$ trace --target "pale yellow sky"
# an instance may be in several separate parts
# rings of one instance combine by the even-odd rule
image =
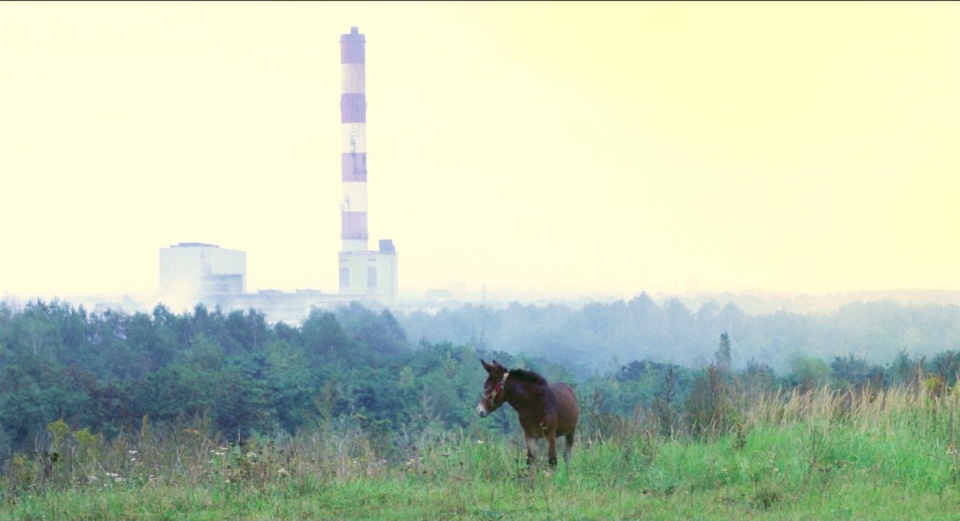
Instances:
[[[158,289],[158,249],[183,241],[207,242],[247,252],[248,290],[313,288],[336,292],[340,189],[339,37],[355,25],[366,37],[370,247],[380,238],[393,238],[399,252],[401,294],[462,281],[468,289],[615,292],[684,292],[692,281],[706,291],[768,290],[816,293],[863,289],[960,288],[960,4],[951,2],[529,2],[263,2],[0,3],[0,295],[69,295]]]

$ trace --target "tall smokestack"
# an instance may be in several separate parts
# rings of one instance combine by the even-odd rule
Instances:
[[[341,48],[342,88],[341,100],[342,164],[341,175],[343,195],[341,236],[343,252],[367,251],[368,232],[367,227],[367,184],[365,124],[366,120],[365,75],[365,36],[359,33],[357,27],[352,27],[350,33],[342,35],[340,40]]]
[[[342,250],[339,254],[339,285],[340,295],[366,299],[371,298],[388,305],[395,304],[398,296],[397,269],[397,251],[391,239],[380,240],[379,251],[368,251],[366,141],[365,131],[366,115],[365,80],[365,37],[353,26],[350,33],[341,35],[342,94],[341,101],[342,160],[341,177],[343,193],[341,234]]]

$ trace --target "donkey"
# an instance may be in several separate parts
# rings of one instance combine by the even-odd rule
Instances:
[[[489,375],[484,384],[482,394],[476,409],[479,416],[483,418],[500,407],[504,402],[508,403],[517,411],[520,424],[523,429],[527,450],[527,466],[531,465],[535,459],[537,438],[547,438],[549,464],[554,468],[557,464],[557,454],[556,443],[558,436],[564,436],[566,440],[564,450],[564,461],[568,462],[574,441],[574,436],[579,415],[579,406],[572,388],[564,383],[549,383],[539,374],[533,371],[521,369],[509,370],[495,360],[490,365],[481,359],[482,365]]]

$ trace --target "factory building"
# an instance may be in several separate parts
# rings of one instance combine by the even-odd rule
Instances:
[[[391,239],[379,239],[379,249],[372,251],[368,249],[365,66],[365,37],[353,26],[350,33],[340,35],[342,92],[340,102],[341,122],[341,148],[340,175],[342,191],[341,218],[341,234],[342,250],[339,254],[338,294],[324,293],[318,290],[298,290],[292,294],[273,290],[261,290],[255,293],[246,293],[246,252],[219,248],[215,245],[200,243],[180,243],[160,250],[160,282],[163,298],[189,307],[197,303],[229,310],[256,308],[278,319],[291,320],[305,316],[311,308],[346,304],[352,301],[391,306],[398,303],[397,251]]]
[[[246,254],[242,251],[221,248],[217,245],[191,242],[183,242],[160,250],[160,291],[165,295],[197,298],[202,301],[204,297],[219,295],[239,295],[246,292]]]

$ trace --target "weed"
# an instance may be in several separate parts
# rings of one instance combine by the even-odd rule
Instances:
[[[757,508],[764,510],[769,510],[779,504],[782,500],[782,495],[776,488],[768,486],[764,486],[759,488],[754,494],[753,501]]]
[[[5,461],[0,478],[0,520],[54,518],[281,518],[399,519],[688,518],[875,518],[950,517],[960,483],[960,436],[952,411],[960,399],[952,389],[934,396],[914,386],[838,393],[829,389],[742,396],[732,382],[727,388],[736,411],[726,430],[664,434],[657,414],[638,413],[614,423],[597,412],[594,436],[581,439],[570,462],[549,473],[543,468],[525,469],[523,440],[469,427],[455,431],[431,427],[394,433],[388,438],[334,420],[295,435],[254,435],[232,444],[211,433],[203,415],[180,425],[142,422],[138,429],[126,429],[108,441],[84,428],[73,432],[65,422],[53,422],[33,453],[12,455]]]

